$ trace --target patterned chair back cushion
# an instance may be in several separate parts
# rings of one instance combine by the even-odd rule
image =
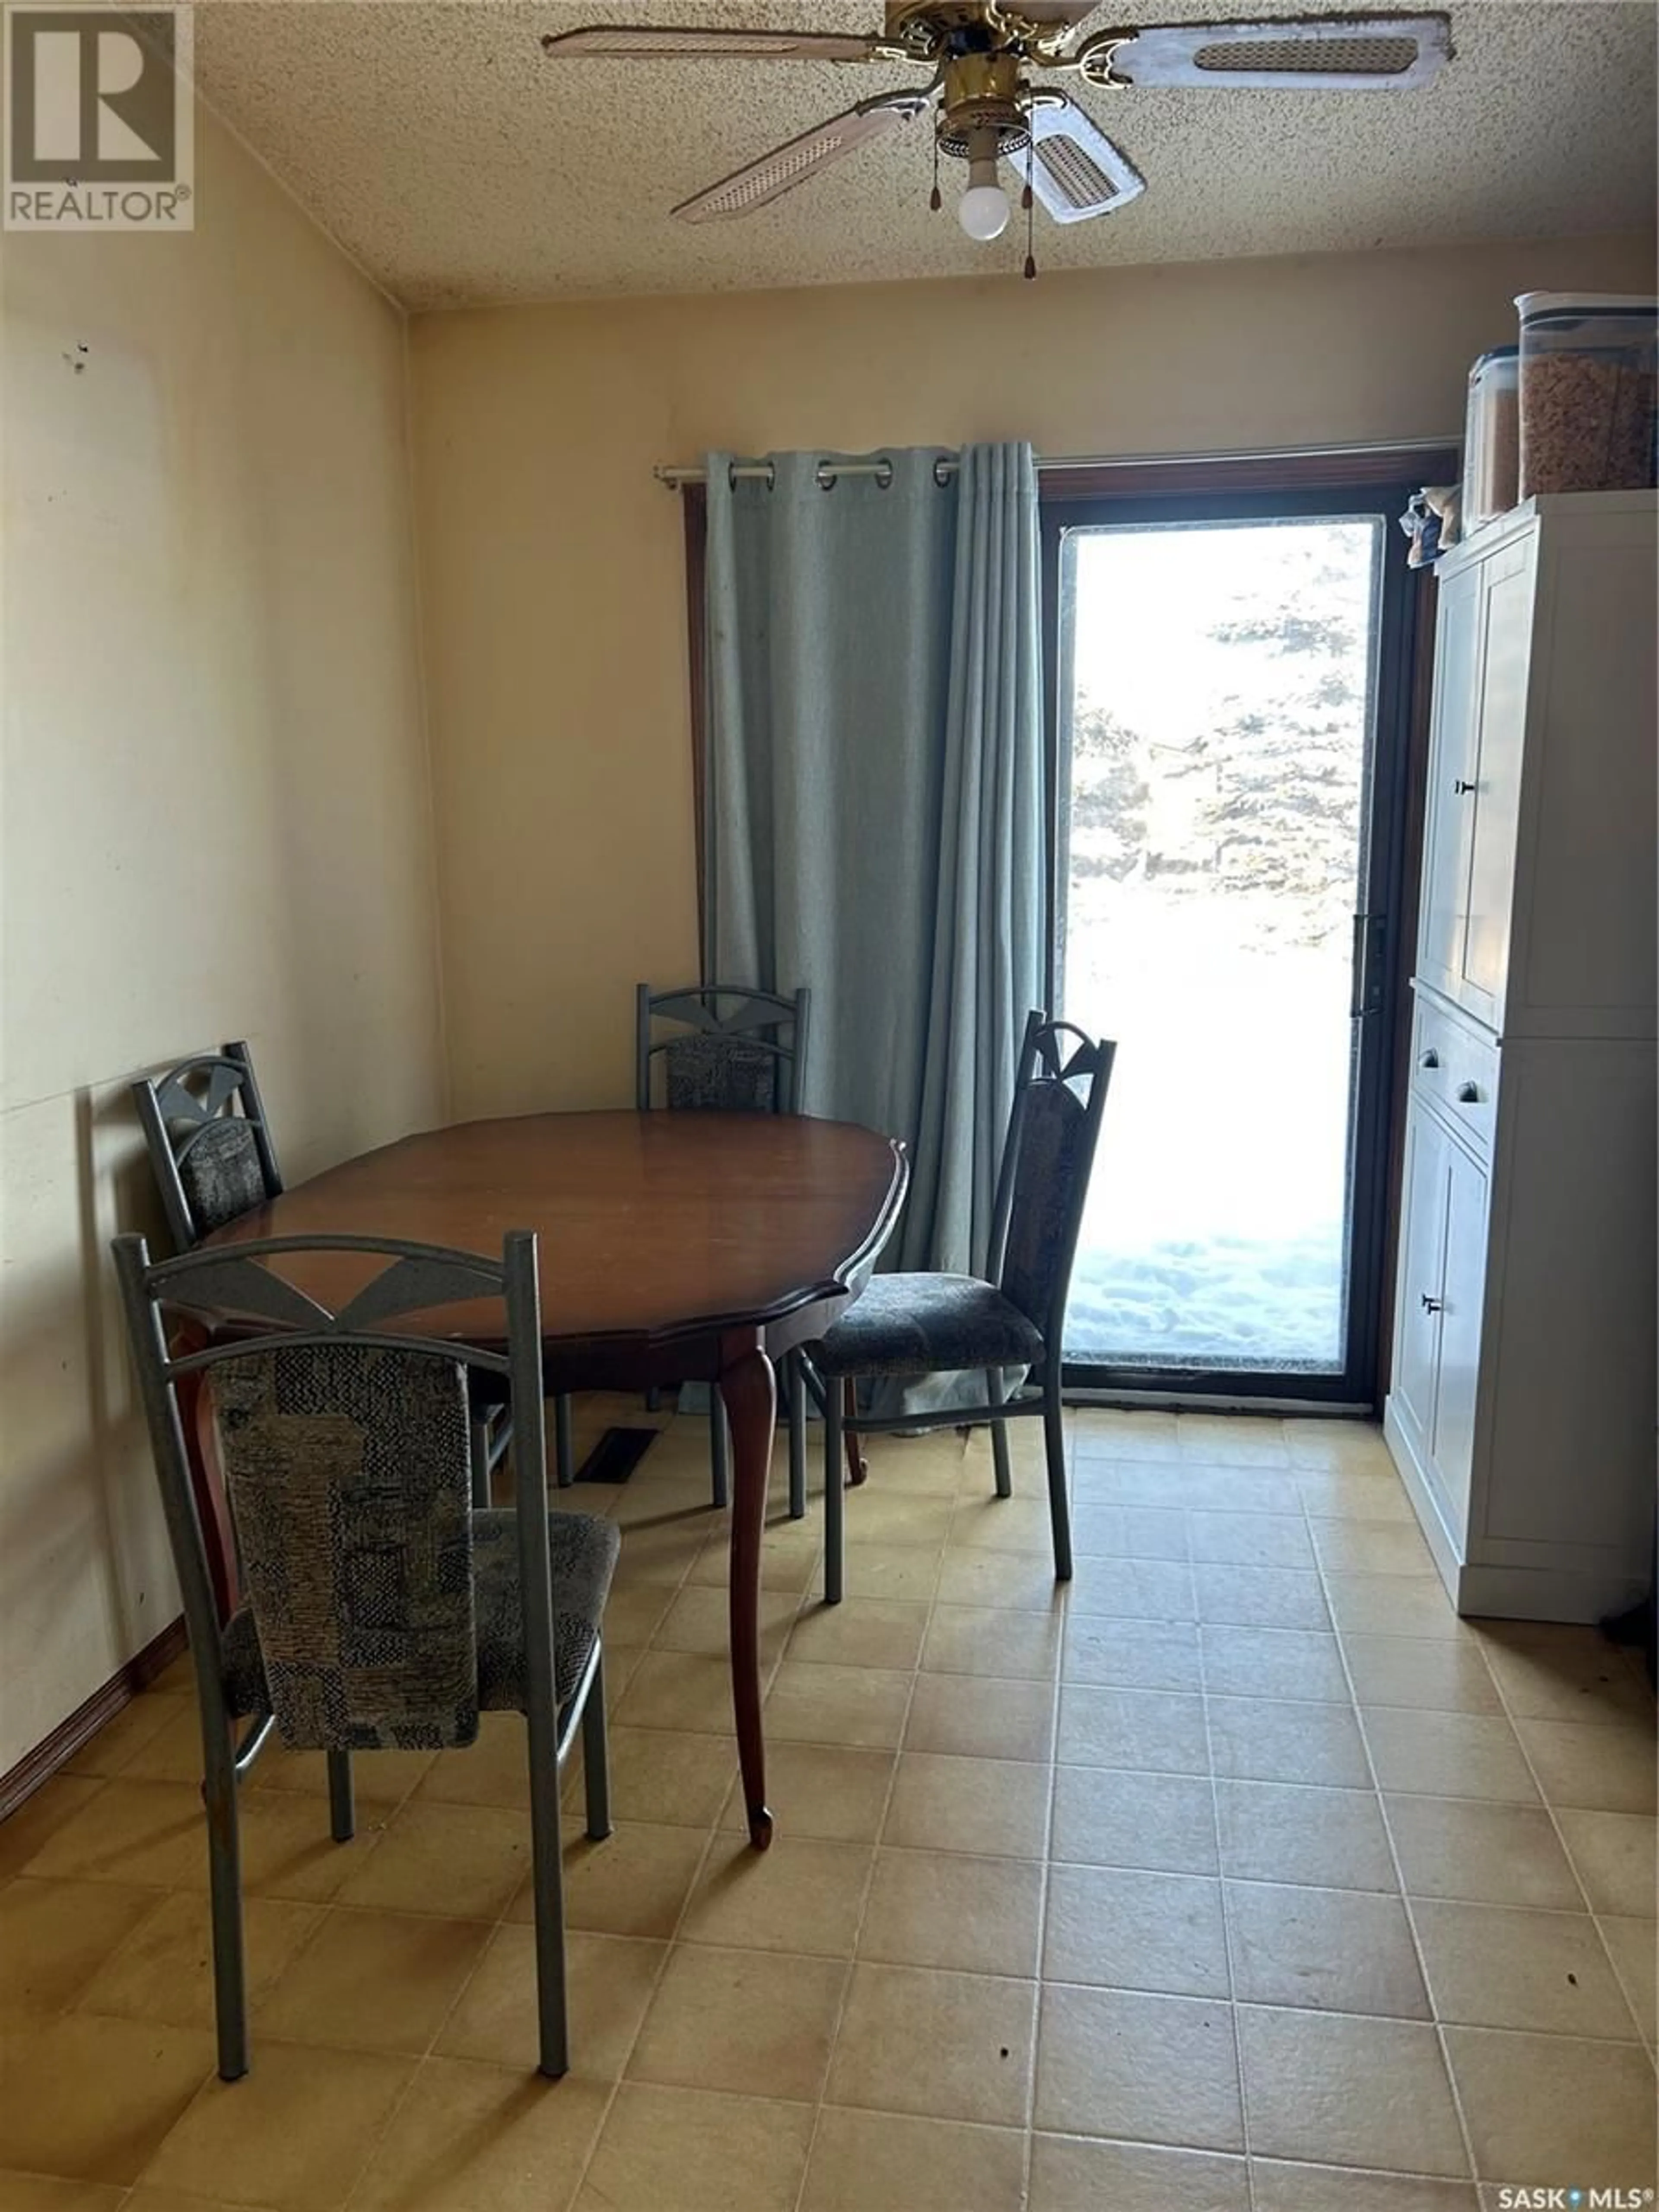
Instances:
[[[191,1127],[177,1148],[177,1171],[200,1237],[265,1203],[270,1194],[251,1124],[240,1115],[229,1114]]]
[[[1075,1227],[1086,1194],[1088,1117],[1085,1108],[1065,1082],[1051,1079],[1035,1082],[1024,1094],[1007,1239],[1000,1287],[1005,1295],[1040,1331],[1048,1329],[1054,1298],[1063,1287]]]
[[[215,1406],[244,1577],[278,1734],[289,1747],[349,1750],[441,1747],[471,1743],[477,1736],[478,1704],[466,1407],[463,1370],[428,1353],[327,1344],[287,1346],[226,1361],[214,1370]]]
[[[740,1036],[693,1035],[672,1039],[663,1048],[666,1073],[666,1097],[669,1108],[773,1113],[777,1109],[779,1058],[763,1045]]]

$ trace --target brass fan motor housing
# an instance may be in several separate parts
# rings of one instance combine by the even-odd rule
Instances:
[[[884,44],[915,60],[938,61],[972,46],[988,53],[1007,53],[1046,60],[1058,52],[1072,26],[1060,16],[1041,17],[1028,13],[1014,0],[885,0]]]
[[[941,102],[934,127],[939,152],[963,160],[1008,156],[1024,149],[1030,139],[1020,61],[1012,55],[969,54],[945,64]]]

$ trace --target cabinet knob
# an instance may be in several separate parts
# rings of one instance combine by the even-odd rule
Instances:
[[[1425,1070],[1437,1069],[1441,1064],[1438,1051],[1431,1047],[1421,1054],[1419,1066]]]
[[[1456,1098],[1459,1103],[1471,1104],[1480,1102],[1480,1093],[1478,1086],[1474,1081],[1465,1081],[1457,1087]]]
[[[1432,1297],[1428,1293],[1421,1293],[1419,1297],[1424,1311],[1432,1314],[1443,1311],[1443,1300]]]
[[[1460,779],[1454,779],[1452,788],[1455,795],[1464,795],[1473,793],[1476,788],[1476,784],[1473,781]]]

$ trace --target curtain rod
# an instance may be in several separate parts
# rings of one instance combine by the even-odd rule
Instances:
[[[1374,442],[1276,448],[1239,449],[1195,454],[1173,452],[1131,455],[1066,455],[1039,457],[1036,466],[1040,476],[1107,466],[1123,469],[1166,467],[1173,464],[1317,459],[1359,457],[1379,453],[1443,451],[1462,443],[1462,432],[1440,437],[1392,440]],[[707,483],[707,471],[700,465],[657,465],[652,472],[656,480],[672,489]],[[890,469],[890,460],[881,459],[822,461],[819,470],[846,477],[884,474]],[[773,472],[769,462],[734,463],[731,472],[733,479],[769,479]],[[934,464],[936,474],[954,473],[957,460],[943,455]]]

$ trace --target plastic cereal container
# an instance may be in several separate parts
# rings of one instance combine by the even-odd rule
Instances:
[[[1481,354],[1470,370],[1465,437],[1463,485],[1463,532],[1468,536],[1484,523],[1508,512],[1519,498],[1520,398],[1520,349],[1511,344]]]
[[[1659,300],[1639,297],[1527,293],[1516,301],[1521,316],[1519,495],[1654,487],[1659,435]]]

